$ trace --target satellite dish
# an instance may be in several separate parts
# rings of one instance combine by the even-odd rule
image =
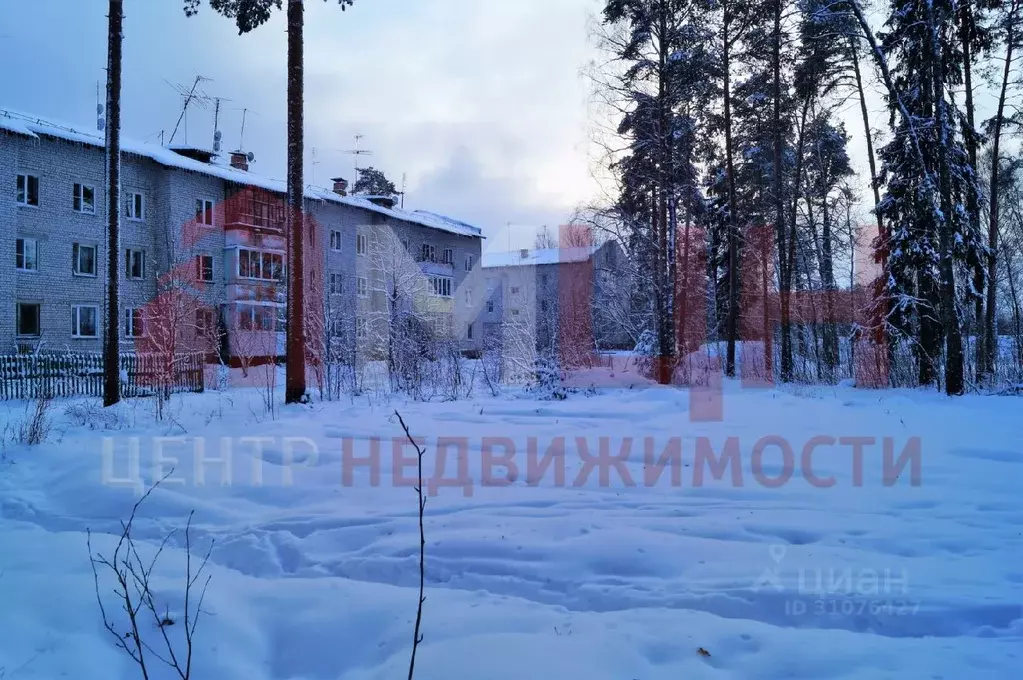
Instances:
[[[102,115],[104,111],[104,106],[101,104],[97,104],[96,108],[96,112],[98,116],[102,116]]]
[[[250,152],[247,153],[247,159],[249,162],[253,162],[255,158],[254,153],[250,151]]]
[[[105,129],[106,123],[104,118],[101,117],[97,119],[97,128],[99,131],[103,131]]]
[[[214,144],[214,152],[218,152],[218,154],[221,150],[221,143],[218,139]]]
[[[219,130],[217,130],[214,135],[214,139],[216,142],[220,142],[222,138],[222,132]]]

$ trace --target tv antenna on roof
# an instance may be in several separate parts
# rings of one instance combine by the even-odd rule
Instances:
[[[362,155],[372,155],[372,151],[360,149],[361,140],[365,137],[361,134],[357,134],[354,136],[355,142],[355,148],[351,150],[345,150],[341,152],[345,154],[353,155],[354,159],[355,181],[358,180],[359,173],[360,167],[359,169],[358,157]]]
[[[185,120],[186,128],[186,143],[187,141],[187,122],[186,115],[189,106],[193,104],[203,109],[207,108],[211,98],[208,94],[200,90],[197,91],[198,87],[201,82],[208,82],[213,80],[198,74],[191,88],[187,89],[183,86],[167,82],[184,98],[184,102],[182,110],[174,129],[167,144],[172,144],[183,119]]]

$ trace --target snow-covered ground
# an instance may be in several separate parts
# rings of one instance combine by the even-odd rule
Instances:
[[[395,466],[392,439],[402,437],[395,408],[425,444],[427,477],[433,476],[439,437],[449,437],[444,477],[455,478],[461,459],[474,485],[436,487],[426,506],[426,600],[416,677],[421,680],[571,678],[594,680],[667,680],[714,678],[1018,678],[1023,663],[1023,400],[972,396],[951,400],[931,392],[809,388],[754,390],[727,383],[722,422],[690,422],[686,391],[638,386],[576,394],[561,402],[538,402],[520,393],[428,405],[378,397],[282,409],[276,420],[264,417],[257,389],[173,397],[166,421],[155,423],[147,401],[122,405],[115,423],[89,411],[70,419],[57,402],[49,442],[35,447],[8,444],[0,479],[0,678],[136,679],[138,673],[101,624],[85,537],[90,528],[94,549],[108,556],[138,494],[127,481],[134,459],[146,484],[175,471],[143,504],[133,533],[152,547],[177,528],[153,573],[157,597],[174,617],[181,613],[184,522],[193,509],[192,549],[202,554],[213,539],[209,588],[196,636],[193,676],[196,680],[362,680],[406,677],[416,609],[419,549],[413,449]],[[741,470],[715,469],[698,452],[720,454],[734,436],[742,456]],[[681,443],[680,485],[652,466],[675,442]],[[489,445],[496,459],[514,446],[515,475],[497,464],[487,476],[483,449]],[[0,403],[0,428],[25,416],[25,404]],[[894,469],[909,446],[899,478],[883,482],[886,436]],[[100,590],[121,629],[109,575],[100,570]],[[561,436],[565,451],[542,473],[528,461],[541,462]],[[793,449],[794,471],[785,481],[781,442]],[[610,465],[626,440],[633,442],[627,463]],[[381,438],[379,467],[367,463],[375,437]],[[875,438],[857,456],[848,438]],[[160,632],[146,621],[143,636]],[[811,470],[802,461],[809,442]]]

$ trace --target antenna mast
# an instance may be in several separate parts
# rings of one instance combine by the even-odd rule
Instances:
[[[191,88],[191,89],[185,92],[183,87],[173,85],[184,98],[183,108],[178,120],[167,144],[172,144],[183,119],[185,118],[188,108],[193,102],[204,109],[209,99],[207,94],[200,92],[196,92],[200,82],[211,81],[211,79],[198,74]],[[186,140],[187,138],[187,120],[186,122]]]
[[[361,134],[357,134],[354,136],[355,142],[355,149],[342,151],[343,153],[354,156],[354,165],[355,177],[353,183],[353,187],[359,176],[359,170],[358,157],[362,155],[372,155],[372,151],[360,149],[360,142],[365,136]]]

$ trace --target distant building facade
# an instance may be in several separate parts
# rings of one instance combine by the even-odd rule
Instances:
[[[218,351],[235,361],[246,355],[282,356],[287,315],[285,287],[288,258],[284,184],[249,172],[247,155],[233,152],[228,166],[201,149],[175,148],[124,141],[122,159],[118,323],[123,350],[171,341],[202,349],[216,335]],[[96,135],[0,110],[0,286],[7,310],[0,315],[0,353],[41,350],[99,352],[103,343],[108,254],[104,140]],[[341,338],[379,354],[372,342],[388,333],[372,333],[373,325],[387,319],[388,283],[397,279],[384,260],[386,247],[400,244],[401,252],[392,254],[415,297],[407,303],[426,313],[431,331],[472,348],[476,319],[458,300],[481,260],[481,229],[434,213],[401,210],[387,197],[348,196],[346,181],[336,177],[332,190],[308,187],[305,194],[307,335],[324,336],[326,345]]]

